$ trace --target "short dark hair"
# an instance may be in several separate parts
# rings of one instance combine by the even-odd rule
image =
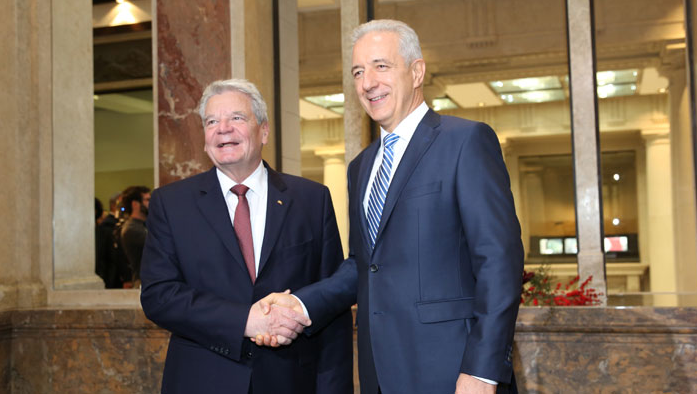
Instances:
[[[122,210],[126,213],[130,215],[132,212],[132,202],[136,201],[142,204],[143,200],[143,195],[148,193],[152,190],[145,186],[130,186],[124,190],[121,194],[121,204]]]
[[[103,213],[103,207],[101,201],[97,198],[95,196],[95,220],[99,220],[101,217]]]

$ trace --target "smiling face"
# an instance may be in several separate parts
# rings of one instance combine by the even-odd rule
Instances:
[[[423,59],[417,59],[407,65],[399,51],[399,37],[397,33],[386,31],[376,31],[365,34],[356,42],[353,49],[352,70],[356,90],[360,101],[369,116],[383,127],[387,132],[392,132],[400,122],[423,102],[422,82],[425,71],[425,65]]]
[[[204,121],[205,139],[205,151],[218,169],[237,182],[243,181],[257,168],[261,160],[261,154],[262,146],[268,142],[268,123],[259,124],[252,111],[251,101],[246,94],[235,91],[228,91],[211,97],[206,104]]]

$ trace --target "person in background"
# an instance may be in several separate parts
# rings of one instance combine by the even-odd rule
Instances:
[[[140,284],[140,268],[142,255],[147,233],[146,222],[150,197],[150,188],[143,186],[131,186],[123,191],[121,195],[121,203],[127,218],[121,227],[119,241],[128,262],[128,267],[131,274],[129,278],[124,278],[124,281],[132,283],[132,287],[138,288]]]
[[[121,194],[117,192],[109,200],[109,212],[101,220],[97,225],[96,236],[96,258],[95,273],[102,278],[105,284],[105,288],[122,288],[122,283],[118,280],[117,265],[115,257],[113,232],[118,220],[118,199]]]

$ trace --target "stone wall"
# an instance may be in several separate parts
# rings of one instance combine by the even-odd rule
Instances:
[[[514,364],[520,392],[537,393],[573,392],[578,393],[617,392],[697,392],[697,308],[652,308],[642,307],[624,309],[602,308],[525,308],[521,310],[517,325]],[[71,392],[82,393],[158,393],[169,334],[148,321],[140,309],[46,309],[42,310],[24,310],[0,313],[0,392],[15,393]]]

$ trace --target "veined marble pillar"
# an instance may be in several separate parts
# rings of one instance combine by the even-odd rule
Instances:
[[[201,120],[197,112],[197,106],[204,88],[210,82],[231,77],[232,63],[231,56],[230,1],[186,0],[157,0],[154,24],[157,69],[154,75],[154,86],[157,97],[155,108],[157,119],[159,186],[203,172],[211,167],[211,163],[204,151],[204,137]]]
[[[323,158],[324,162],[324,173],[323,184],[329,188],[331,194],[345,258],[348,255],[348,231],[349,229],[348,210],[347,175],[346,171],[345,152],[344,147],[340,146],[334,147],[323,147],[315,150],[316,155]]]
[[[659,131],[643,131],[641,136],[645,139],[646,161],[647,229],[646,227],[648,245],[644,248],[648,254],[647,258],[650,268],[650,292],[655,293],[675,292],[677,290],[674,241],[674,232],[671,166],[671,149],[668,130]],[[654,295],[654,306],[675,306],[676,299],[675,295]]]

